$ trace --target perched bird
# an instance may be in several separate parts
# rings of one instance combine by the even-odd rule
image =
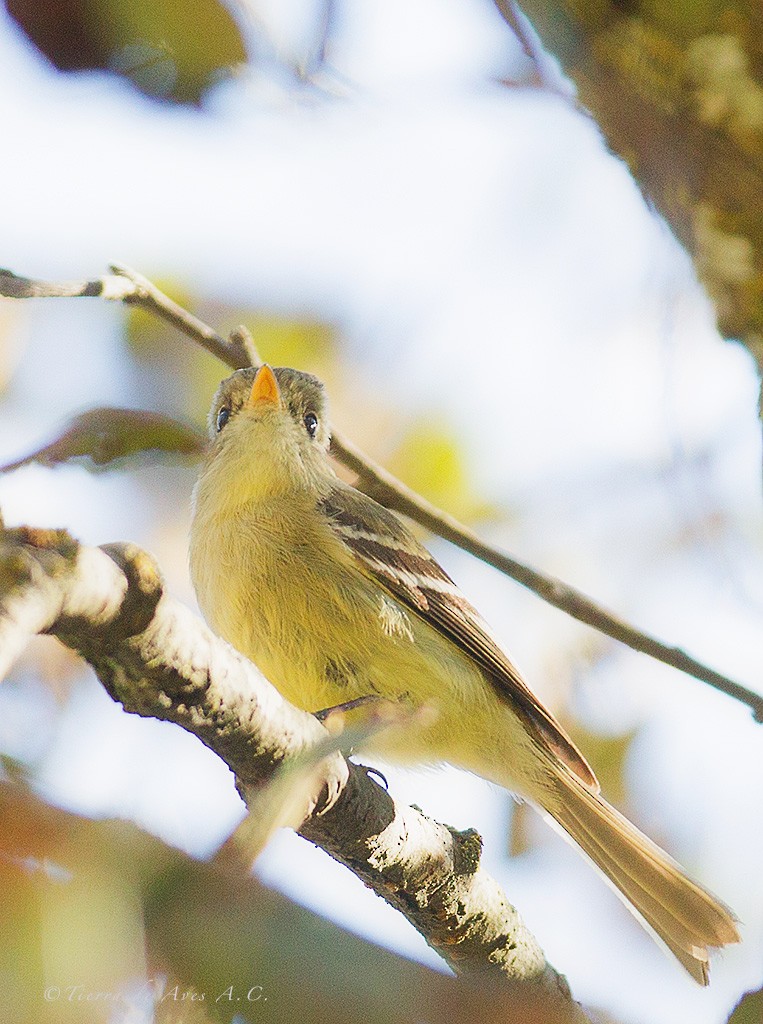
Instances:
[[[499,784],[551,816],[613,884],[634,911],[700,984],[708,983],[708,948],[739,941],[734,914],[687,876],[672,859],[602,798],[595,774],[567,734],[533,694],[482,618],[397,516],[335,476],[328,457],[329,433],[323,384],[315,377],[289,368],[239,369],[218,388],[209,416],[210,448],[195,490],[190,549],[191,572],[200,607],[213,629],[252,660],[291,703],[313,712],[371,695],[437,709],[430,722],[379,733],[372,748],[389,760],[410,764],[448,762]]]

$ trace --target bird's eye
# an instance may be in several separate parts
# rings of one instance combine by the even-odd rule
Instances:
[[[230,416],[230,408],[226,406],[222,406],[218,412],[216,423],[217,431],[220,432],[229,420]]]
[[[318,418],[314,412],[308,412],[304,417],[304,425],[310,437],[314,438],[316,435],[318,427]]]

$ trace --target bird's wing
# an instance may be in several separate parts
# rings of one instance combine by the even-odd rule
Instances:
[[[591,790],[598,792],[599,786],[594,773],[572,741],[530,690],[518,671],[493,638],[485,622],[433,557],[394,514],[354,488],[338,483],[320,502],[334,535],[348,548],[363,571],[372,577],[392,595],[464,651],[481,667],[501,698],[521,715],[529,730],[542,745],[549,749]]]

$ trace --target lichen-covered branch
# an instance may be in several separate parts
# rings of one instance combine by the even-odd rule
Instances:
[[[92,548],[77,544],[66,532],[23,528],[0,532],[0,677],[6,673],[30,636],[49,632],[89,661],[109,694],[131,713],[172,721],[196,735],[231,767],[245,795],[269,780],[278,767],[326,738],[326,731],[314,717],[288,704],[249,661],[212,633],[191,611],[165,593],[155,563],[145,552],[129,544]],[[560,1020],[585,1020],[571,1000],[564,980],[552,969],[496,882],[480,866],[480,838],[473,832],[459,833],[426,817],[415,808],[401,806],[361,768],[335,752],[326,758],[299,832],[345,865],[407,917],[458,974],[478,974],[531,983],[561,1000]]]

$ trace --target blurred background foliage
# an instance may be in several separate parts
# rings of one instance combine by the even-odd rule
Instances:
[[[754,1],[730,3],[726,0],[668,3],[651,0],[527,0],[521,5],[540,35],[544,46],[557,55],[575,84],[581,105],[592,113],[611,148],[627,162],[636,179],[692,255],[700,277],[715,303],[721,333],[742,340],[763,368],[763,70],[763,5]],[[500,10],[511,5],[497,0]]]
[[[69,72],[96,71],[122,76],[143,94],[153,99],[198,105],[208,89],[236,71],[247,59],[245,45],[231,9],[215,0],[194,0],[193,4],[167,0],[54,0],[41,4],[33,0],[5,0],[8,12],[38,49],[58,70]]]
[[[613,150],[626,160],[634,176],[692,254],[702,279],[715,303],[723,334],[743,340],[760,364],[763,359],[763,119],[763,13],[760,3],[719,0],[665,4],[648,0],[559,0],[552,2],[529,0],[522,6],[546,48],[558,56],[576,86],[581,105],[592,113]],[[170,0],[59,0],[41,5],[33,0],[4,0],[10,14],[44,56],[61,71],[97,71],[121,76],[152,99],[200,105],[208,90],[268,49],[267,35],[258,30],[255,4],[200,0],[192,5]],[[334,6],[326,0],[316,26],[315,52],[324,51]],[[517,9],[511,0],[495,0],[498,10],[516,27]],[[305,68],[290,67],[291,74],[304,74]]]
[[[311,319],[295,319],[268,312],[199,301],[177,282],[155,281],[160,288],[224,336],[241,324],[251,332],[261,357],[272,365],[302,367],[332,382],[330,399],[338,420],[351,418],[358,405],[364,408],[363,421],[354,427],[354,437],[409,486],[437,505],[447,508],[457,517],[468,519],[497,515],[496,508],[476,495],[462,443],[444,416],[431,415],[427,408],[417,416],[400,417],[392,401],[389,379],[359,395],[357,382],[343,365],[341,341],[332,325]],[[0,472],[8,472],[34,462],[51,467],[80,459],[89,469],[122,468],[127,462],[140,467],[158,459],[195,463],[202,455],[206,418],[203,404],[230,371],[216,358],[143,309],[129,306],[123,320],[125,349],[132,362],[131,371],[138,379],[140,393],[157,408],[153,410],[91,409],[72,418],[50,442],[0,467]],[[351,479],[347,470],[337,464],[337,471]],[[14,332],[12,321],[8,328],[9,343]]]
[[[360,940],[230,867],[196,862],[124,821],[92,821],[43,804],[20,785],[0,783],[0,878],[3,888],[3,928],[0,937],[0,963],[6,1020],[88,1024],[110,1020],[153,1020],[158,1024],[233,1021],[310,1021],[318,1024],[389,1023],[391,1010],[401,1024],[429,1021],[499,1022],[514,1019],[536,1024],[557,1024],[559,1017],[543,995],[460,983]]]

